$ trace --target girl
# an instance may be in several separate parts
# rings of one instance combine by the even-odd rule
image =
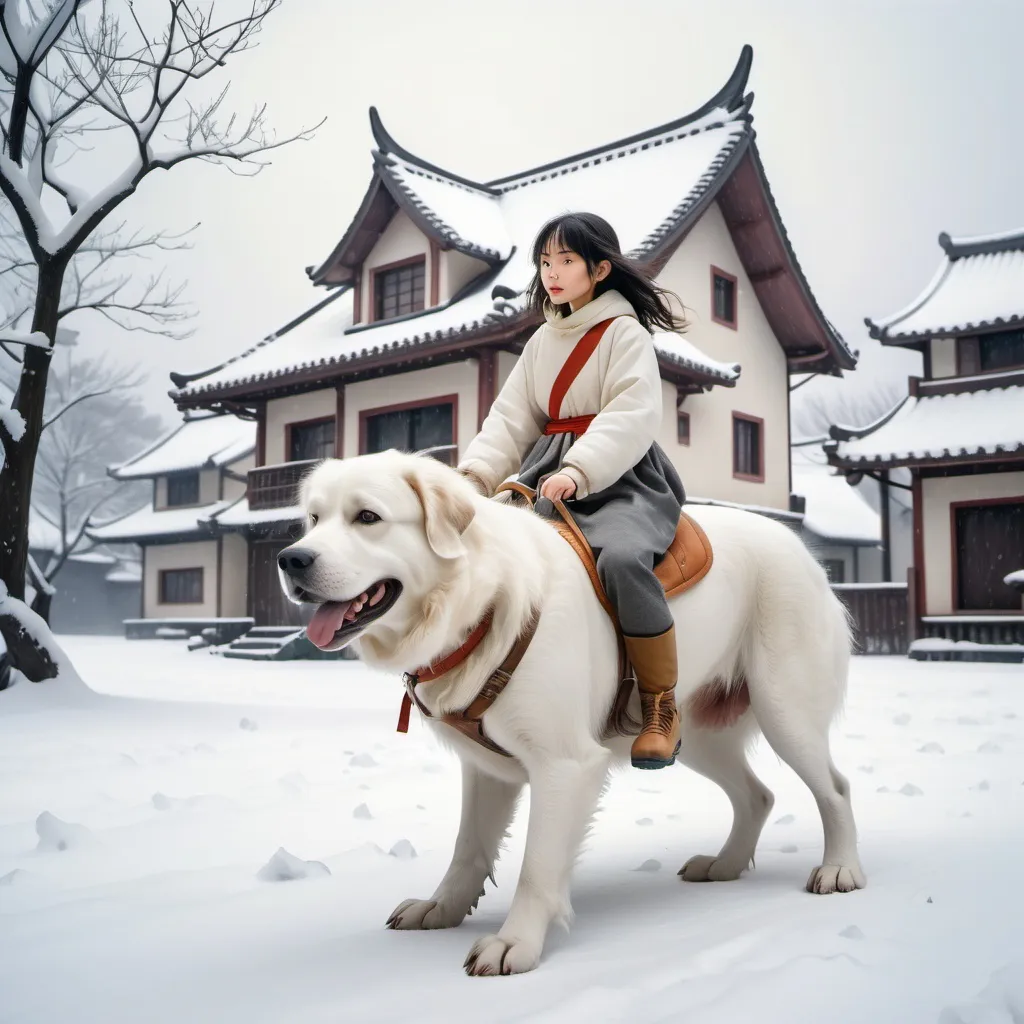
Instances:
[[[458,468],[486,495],[517,470],[521,484],[538,489],[540,498],[570,500],[573,517],[595,553],[600,580],[617,612],[628,654],[636,672],[644,725],[631,750],[633,766],[658,769],[673,763],[679,744],[679,721],[675,698],[677,658],[673,620],[653,566],[672,543],[686,494],[677,473],[655,438],[662,416],[661,380],[651,330],[681,331],[687,324],[671,311],[666,293],[622,254],[616,233],[604,219],[588,212],[555,217],[541,229],[533,246],[534,278],[526,294],[529,311],[546,319],[530,339]]]

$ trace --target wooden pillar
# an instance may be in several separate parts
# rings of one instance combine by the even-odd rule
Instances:
[[[430,238],[430,262],[429,273],[430,277],[429,304],[430,309],[439,305],[440,290],[440,265],[442,249],[435,239]]]
[[[922,481],[918,470],[912,470],[912,500],[913,540],[912,555],[915,574],[917,615],[923,618],[927,613],[926,582],[927,575],[924,556],[923,529],[923,512]]]
[[[891,551],[890,506],[890,497],[889,474],[888,470],[881,470],[879,477],[881,526],[882,538],[882,573],[884,582],[892,582]]]
[[[345,435],[345,384],[339,384],[336,388],[335,436],[335,457],[341,459],[345,457],[344,447]]]
[[[267,410],[266,403],[262,403],[257,410],[257,425],[256,442],[255,461],[257,467],[265,465],[266,459],[266,420]]]
[[[481,428],[484,420],[497,394],[497,352],[491,347],[480,349],[477,354],[478,358],[478,419],[477,430]]]

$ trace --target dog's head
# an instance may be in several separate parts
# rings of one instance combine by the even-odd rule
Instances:
[[[321,463],[303,482],[300,501],[306,515],[306,535],[280,552],[278,559],[280,582],[288,598],[297,603],[317,606],[306,631],[310,640],[323,650],[338,650],[377,624],[396,625],[405,607],[420,600],[443,581],[466,552],[462,537],[474,518],[476,493],[460,474],[428,457],[393,451]]]

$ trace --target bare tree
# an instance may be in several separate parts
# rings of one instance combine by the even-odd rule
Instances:
[[[47,563],[36,566],[29,562],[29,574],[36,592],[31,608],[48,623],[54,582],[71,555],[87,553],[94,547],[86,532],[96,515],[109,518],[141,506],[150,496],[145,482],[121,482],[110,477],[106,467],[123,462],[160,435],[165,426],[159,417],[147,412],[139,396],[131,393],[143,380],[133,369],[110,366],[105,360],[75,359],[73,348],[64,348],[51,370],[43,432],[37,457],[37,469],[32,498],[33,513],[52,526],[56,543]]]
[[[145,15],[129,0],[49,0],[40,10],[40,0],[1,0],[0,11],[0,190],[9,202],[31,256],[35,284],[28,332],[7,331],[1,340],[24,349],[12,409],[0,412],[0,445],[7,455],[0,472],[0,575],[12,599],[24,598],[28,547],[28,520],[36,457],[43,426],[46,388],[66,279],[74,254],[97,240],[100,229],[149,174],[195,160],[225,164],[242,173],[257,173],[268,150],[311,135],[313,128],[281,140],[268,133],[264,106],[244,118],[225,112],[227,89],[210,87],[229,59],[252,46],[264,23],[282,0],[228,0],[229,14],[217,21],[214,4],[166,0],[162,15]],[[16,665],[32,680],[55,676],[54,664],[13,611],[0,616],[0,625]],[[92,153],[101,152],[105,184],[96,190],[87,184],[98,171]],[[95,308],[112,316],[119,305],[110,299]],[[62,203],[60,221],[49,214],[55,199]]]

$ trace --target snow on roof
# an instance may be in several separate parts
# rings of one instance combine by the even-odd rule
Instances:
[[[215,521],[219,526],[234,527],[301,520],[305,519],[305,510],[298,506],[282,507],[254,510],[249,509],[248,497],[243,497],[230,506],[218,512],[215,517]]]
[[[1024,386],[1014,385],[960,393],[910,396],[892,414],[862,431],[843,431],[854,435],[851,439],[831,441],[826,446],[835,459],[843,463],[939,460],[965,456],[1015,452],[1024,450]]]
[[[121,480],[144,478],[168,473],[224,466],[240,460],[254,451],[256,440],[256,424],[230,415],[214,415],[190,418],[142,452],[119,466],[110,468],[110,475]]]
[[[888,317],[866,321],[873,337],[883,340],[913,339],[948,334],[959,334],[974,330],[1015,324],[1024,320],[1024,231],[1003,234],[954,239],[944,234],[939,239],[946,255],[928,286],[908,307]]]
[[[170,536],[204,536],[209,534],[209,528],[202,522],[229,506],[229,501],[220,501],[204,506],[193,506],[186,508],[174,508],[156,511],[150,504],[120,518],[89,529],[88,533],[94,540],[106,542],[135,542]]]
[[[808,530],[823,538],[843,543],[864,544],[878,544],[881,540],[881,517],[871,508],[854,487],[850,486],[843,475],[833,475],[829,469],[793,465],[792,491],[806,499],[804,523]]]

